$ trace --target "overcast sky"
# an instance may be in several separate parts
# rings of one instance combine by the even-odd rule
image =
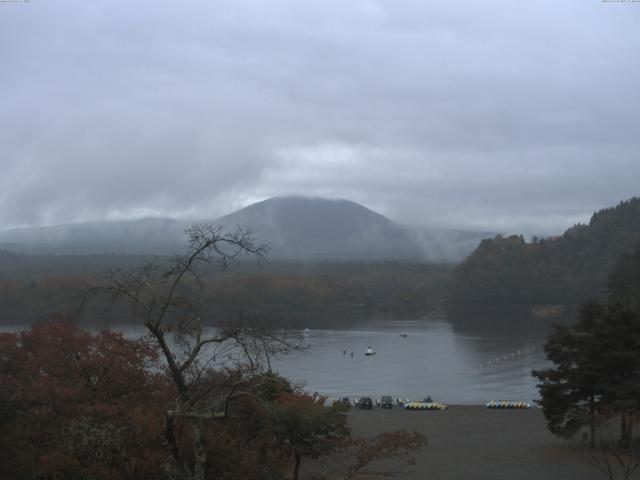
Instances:
[[[588,218],[592,211],[640,193],[640,3],[604,3],[599,0],[461,1],[257,0],[253,1],[34,0],[24,3],[0,3],[0,227],[151,216],[215,218],[260,199],[295,194],[351,199],[404,223],[516,232],[555,233]]]

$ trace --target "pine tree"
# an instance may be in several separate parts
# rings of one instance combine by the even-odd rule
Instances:
[[[597,419],[602,408],[602,378],[601,367],[595,354],[597,341],[593,333],[593,326],[602,315],[602,307],[597,304],[589,304],[582,308],[578,322],[572,326],[556,326],[544,346],[547,358],[555,364],[555,368],[532,372],[541,381],[539,388],[542,399],[540,403],[543,409],[549,430],[556,435],[567,438],[572,436],[583,427],[589,426],[591,443],[595,442]]]
[[[554,368],[532,372],[540,381],[541,403],[550,432],[560,436],[570,437],[583,427],[590,426],[591,444],[595,444],[597,422],[618,417],[620,421],[620,445],[630,445],[633,420],[640,414],[640,301],[640,245],[633,254],[621,256],[609,279],[607,294],[603,303],[585,305],[581,310],[578,321],[570,327],[556,326],[545,345],[546,357],[555,364]]]

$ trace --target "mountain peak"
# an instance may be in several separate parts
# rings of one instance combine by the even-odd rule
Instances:
[[[343,199],[331,199],[297,196],[271,198],[253,204],[221,218],[218,222],[231,228],[237,225],[251,227],[259,240],[270,242],[273,256],[307,256],[323,258],[396,258],[407,253],[405,248],[400,256],[396,247],[405,246],[409,240],[409,236],[402,227],[385,217],[355,202]]]
[[[433,261],[454,261],[462,258],[475,247],[481,237],[473,233],[437,231],[420,231],[402,226],[364,206],[346,199],[332,199],[302,196],[284,196],[271,198],[258,202],[216,220],[230,230],[240,227],[253,229],[257,242],[270,244],[269,258],[347,260],[408,260],[427,259]],[[145,218],[137,220],[90,222],[43,227],[22,228],[0,232],[0,249],[24,253],[88,254],[121,253],[170,254],[182,251],[188,246],[183,232],[188,223],[184,220],[164,218]],[[212,219],[202,219],[206,224]]]
[[[305,220],[316,223],[322,218],[329,216],[332,221],[338,221],[342,218],[347,218],[358,221],[364,220],[384,223],[390,225],[397,225],[396,223],[376,212],[356,202],[345,199],[332,199],[316,197],[296,196],[284,196],[280,197],[274,197],[255,203],[222,218],[229,219],[239,215],[263,214],[280,216],[282,220],[295,221]],[[314,216],[320,214],[320,218]]]

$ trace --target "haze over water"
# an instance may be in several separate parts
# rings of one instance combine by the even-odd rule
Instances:
[[[334,398],[389,395],[416,400],[431,396],[433,400],[455,404],[482,403],[495,399],[530,401],[539,397],[530,370],[547,367],[542,346],[549,329],[549,322],[537,319],[497,318],[487,326],[486,318],[476,319],[472,313],[465,314],[451,322],[445,311],[433,311],[422,317],[400,319],[378,315],[341,327],[326,329],[314,327],[306,338],[301,335],[301,345],[309,347],[306,351],[295,351],[273,363],[273,368],[292,381],[305,381],[305,390]],[[366,356],[365,352],[369,344],[376,352],[376,356]]]

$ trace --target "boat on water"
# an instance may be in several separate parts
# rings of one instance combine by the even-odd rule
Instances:
[[[311,331],[307,328],[306,327],[303,331],[303,336],[306,337],[310,336],[311,335]]]
[[[404,338],[405,338],[409,335],[406,333],[401,333],[398,335]]]
[[[372,356],[376,354],[376,352],[371,348],[373,347],[369,346],[368,347],[365,353],[366,356]]]

